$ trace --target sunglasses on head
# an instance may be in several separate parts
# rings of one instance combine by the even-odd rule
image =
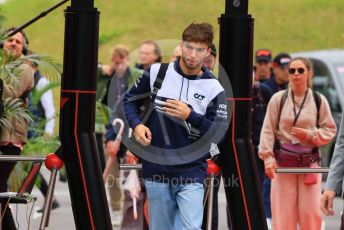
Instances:
[[[305,71],[305,69],[303,68],[290,68],[288,72],[290,73],[288,74],[295,74],[296,72],[296,70],[299,74],[303,74]]]

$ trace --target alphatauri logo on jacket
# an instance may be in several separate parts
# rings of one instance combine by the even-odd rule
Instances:
[[[196,93],[192,96],[194,96],[193,99],[200,103],[202,102],[202,101],[205,97],[205,96],[198,93]]]

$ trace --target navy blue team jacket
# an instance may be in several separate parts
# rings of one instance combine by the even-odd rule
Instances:
[[[182,183],[195,182],[203,183],[206,176],[207,163],[206,165],[207,152],[209,152],[211,142],[218,143],[223,136],[228,126],[227,115],[226,94],[222,86],[210,71],[202,68],[203,74],[199,76],[194,76],[186,75],[182,72],[178,60],[169,64],[162,86],[158,93],[154,103],[154,109],[146,125],[152,133],[152,138],[151,145],[167,151],[169,155],[173,155],[185,147],[198,145],[200,142],[209,146],[206,152],[202,152],[196,148],[192,151],[200,151],[193,160],[185,164],[167,165],[152,163],[146,159],[142,159],[142,175],[144,179],[150,179],[159,182],[177,181]],[[133,87],[125,94],[124,101],[124,113],[130,127],[134,129],[136,125],[141,124],[140,109],[144,100],[130,100],[130,98],[137,97],[152,91],[154,82],[159,70],[160,64],[154,64],[147,69]],[[193,110],[186,122],[177,119],[164,114],[163,107],[163,103],[168,99],[177,99],[187,104]],[[188,129],[196,135],[191,138]],[[182,158],[183,152],[177,156]]]

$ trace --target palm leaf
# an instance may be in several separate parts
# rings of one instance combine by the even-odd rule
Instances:
[[[32,91],[31,102],[33,105],[37,105],[39,102],[43,94],[52,89],[60,86],[60,82],[58,81],[55,82],[53,81],[45,85],[43,88],[39,89],[36,88]]]
[[[4,50],[0,50],[0,77],[5,83],[14,87],[18,86],[20,81],[19,78],[21,69],[17,67],[23,62],[18,62],[12,54],[7,54],[9,53],[4,52]]]
[[[29,112],[25,106],[24,102],[20,99],[15,99],[7,98],[3,101],[4,105],[4,111],[2,116],[0,120],[0,129],[3,130],[7,130],[11,132],[13,131],[12,123],[12,119],[15,119],[19,121],[17,122],[23,123],[23,124],[27,122],[31,123],[32,121],[31,116],[30,118]]]
[[[27,61],[29,61],[36,64],[42,74],[43,75],[47,77],[50,81],[55,82],[59,81],[62,71],[62,66],[61,64],[56,62],[50,57],[46,55],[36,54],[30,54],[32,55],[25,56],[19,59],[18,60],[18,61],[22,61],[24,63]]]

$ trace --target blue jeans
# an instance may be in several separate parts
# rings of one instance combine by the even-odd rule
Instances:
[[[199,183],[182,184],[172,185],[165,183],[154,182],[150,180],[144,180],[148,198],[149,214],[149,230],[162,230],[160,229],[168,230],[197,230],[201,229],[203,214],[203,205],[204,189],[203,184]]]

